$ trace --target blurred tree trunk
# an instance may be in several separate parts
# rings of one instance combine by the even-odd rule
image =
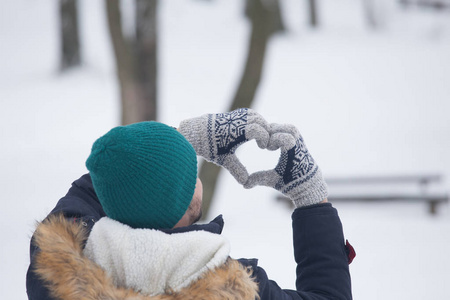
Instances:
[[[380,25],[379,23],[377,11],[377,6],[376,1],[372,0],[363,0],[363,7],[366,20],[367,24],[369,28],[374,30],[378,29]]]
[[[157,31],[157,0],[136,0],[136,33],[135,54],[138,62],[136,71],[137,73],[137,78],[141,92],[140,104],[138,105],[141,115],[138,117],[143,120],[157,120]]]
[[[113,47],[118,79],[120,88],[122,111],[121,123],[124,125],[142,121],[157,119],[157,91],[156,87],[157,83],[157,21],[156,16],[157,0],[136,0],[136,37],[132,38],[126,39],[123,33],[121,15],[119,4],[119,0],[105,0],[108,19],[108,26]]]
[[[80,65],[81,62],[80,47],[78,19],[77,0],[59,0],[60,31],[61,55],[60,66],[60,70],[64,71],[72,67]]]
[[[317,1],[315,0],[308,0],[309,6],[309,23],[311,27],[318,27],[318,20],[317,5]]]
[[[246,15],[249,19],[251,23],[251,32],[246,62],[236,93],[228,111],[243,107],[251,107],[253,101],[262,76],[263,68],[267,45],[270,38],[274,33],[283,31],[284,27],[280,9],[279,0],[272,0],[268,1],[260,0],[247,0],[246,7]],[[218,177],[222,168],[204,160],[200,167],[199,176],[203,184],[203,215],[206,219],[213,199]]]

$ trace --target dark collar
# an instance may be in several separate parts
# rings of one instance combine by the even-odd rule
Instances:
[[[194,224],[189,226],[176,228],[172,229],[160,229],[160,231],[162,231],[168,234],[181,233],[195,231],[205,231],[216,234],[221,234],[223,229],[224,223],[222,215],[220,215],[210,222],[206,224]]]

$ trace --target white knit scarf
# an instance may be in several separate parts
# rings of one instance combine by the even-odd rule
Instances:
[[[199,278],[203,273],[224,263],[229,256],[230,248],[229,242],[223,236],[205,231],[193,231],[182,233],[167,234],[158,230],[146,229],[135,229],[114,220],[104,217],[95,224],[89,237],[84,251],[85,255],[103,268],[113,278],[115,285],[131,288],[143,294],[150,295],[161,294],[168,290],[178,291]]]

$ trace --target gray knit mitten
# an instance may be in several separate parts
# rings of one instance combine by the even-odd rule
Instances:
[[[235,178],[241,185],[248,181],[248,173],[246,169],[238,159],[235,153],[236,149],[243,143],[254,138],[260,148],[266,148],[269,139],[269,135],[268,131],[269,125],[260,115],[251,109],[242,108],[227,113],[211,114],[207,114],[194,118],[185,120],[181,122],[178,130],[193,146],[197,154],[209,161],[226,168]]]
[[[269,129],[270,133],[270,138],[267,149],[274,150],[281,148],[281,155],[277,166],[272,170],[261,171],[251,174],[243,187],[250,188],[259,185],[269,186],[278,190],[291,199],[297,208],[314,204],[319,203],[328,197],[328,190],[319,168],[310,154],[305,145],[303,139],[298,130],[294,126],[290,125],[271,124]]]

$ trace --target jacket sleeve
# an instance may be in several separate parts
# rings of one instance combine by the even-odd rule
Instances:
[[[276,282],[269,280],[265,271],[257,265],[256,260],[240,260],[242,264],[249,266],[253,269],[253,274],[259,285],[261,300],[299,300],[352,299],[351,284],[348,263],[348,258],[344,242],[342,226],[336,210],[329,203],[296,209],[292,215],[293,225],[293,233],[294,253],[297,269],[296,290],[281,289]]]
[[[72,185],[67,194],[59,200],[55,208],[51,211],[50,215],[55,214],[62,213],[66,218],[77,219],[85,223],[90,229],[96,221],[105,216],[105,214],[97,197],[94,190],[91,179],[89,174],[85,174],[80,178],[72,183]],[[34,266],[34,256],[39,250],[33,243],[33,239],[32,237],[30,247],[30,263],[26,277],[26,285],[28,297],[31,300],[50,300],[54,299],[50,296],[49,291],[42,280],[36,276],[33,270]]]

